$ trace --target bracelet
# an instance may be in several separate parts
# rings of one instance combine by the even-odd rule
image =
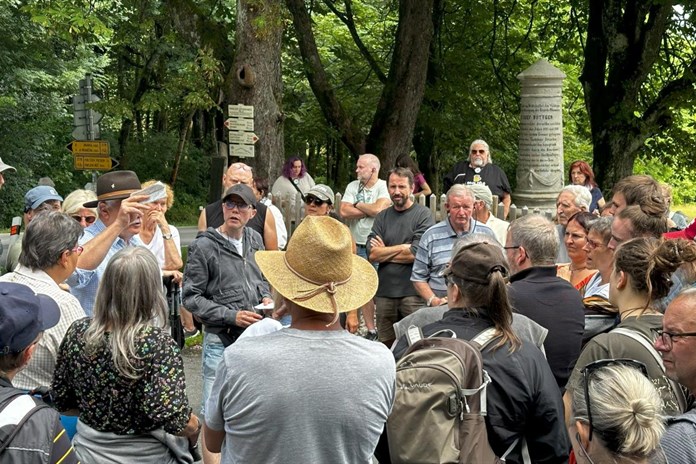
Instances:
[[[436,297],[437,296],[433,294],[428,300],[427,302],[427,306],[431,308],[432,302]]]

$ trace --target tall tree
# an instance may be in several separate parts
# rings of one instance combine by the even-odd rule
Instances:
[[[355,156],[367,151],[375,153],[381,159],[383,171],[392,166],[399,155],[410,150],[416,120],[424,92],[429,49],[433,34],[432,20],[433,0],[399,0],[399,18],[390,65],[379,101],[376,106],[370,129],[367,134],[353,116],[348,113],[337,96],[321,60],[313,33],[310,15],[303,0],[285,0],[292,15],[294,27],[308,80],[326,119],[338,132],[342,141]],[[350,16],[352,0],[344,0],[345,18]],[[362,44],[357,43],[363,55],[369,54]],[[376,66],[376,60],[368,60],[372,67]],[[326,3],[333,7],[333,1],[327,0]]]
[[[256,153],[253,163],[257,176],[273,179],[278,175],[284,156],[282,99],[283,93],[281,74],[281,42],[283,31],[282,4],[276,0],[237,0],[236,53],[231,71],[228,103],[254,105],[255,132],[260,137],[256,145]]]
[[[590,121],[595,172],[600,185],[609,186],[621,178],[632,173],[634,160],[648,138],[673,125],[675,111],[689,106],[694,102],[696,77],[696,50],[693,45],[693,9],[682,6],[675,8],[674,2],[669,0],[640,1],[632,0],[589,0],[583,70],[580,80],[583,86],[586,106]],[[583,2],[575,13],[581,19],[585,6]]]

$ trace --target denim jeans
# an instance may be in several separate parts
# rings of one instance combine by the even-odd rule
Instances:
[[[222,358],[225,347],[217,335],[205,331],[203,339],[202,365],[203,383],[201,415],[205,418],[205,412],[206,404],[210,394],[215,377],[218,365]]]

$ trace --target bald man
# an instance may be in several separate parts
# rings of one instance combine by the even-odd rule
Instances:
[[[255,205],[256,214],[253,218],[249,220],[246,226],[258,232],[263,238],[264,246],[266,250],[278,250],[276,226],[273,214],[267,214],[267,207],[262,203],[257,201]],[[253,191],[254,186],[253,181],[253,171],[251,167],[243,163],[238,162],[230,165],[222,177],[223,188],[223,192],[232,186],[238,184],[243,184],[249,186]],[[209,227],[219,228],[224,222],[222,206],[222,199],[217,201],[206,206],[199,216],[198,225],[198,231],[204,231]]]

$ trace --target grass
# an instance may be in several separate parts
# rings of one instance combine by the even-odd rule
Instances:
[[[676,205],[672,206],[672,210],[676,211],[680,211],[686,215],[689,219],[696,217],[696,203],[688,203],[690,204]]]

